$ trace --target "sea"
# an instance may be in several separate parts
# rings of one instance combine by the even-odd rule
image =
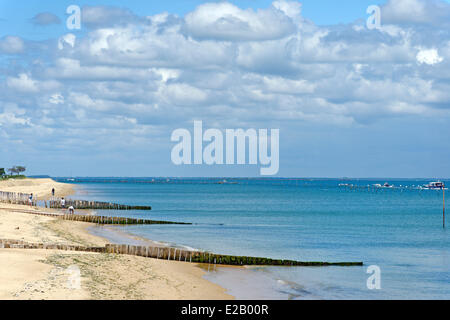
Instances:
[[[214,253],[307,261],[320,261],[335,262],[348,261],[363,262],[364,266],[344,267],[256,267],[234,268],[209,265],[205,278],[224,287],[228,293],[240,299],[450,299],[450,218],[447,228],[443,228],[443,190],[423,190],[419,187],[434,179],[365,179],[193,178],[151,178],[53,178],[57,181],[76,184],[78,192],[71,198],[112,202],[131,205],[151,205],[152,211],[97,211],[99,215],[121,216],[193,223],[192,225],[146,225],[113,227],[119,232],[164,243],[168,245],[209,251]],[[92,227],[92,232],[106,236],[112,228]],[[123,242],[128,240],[111,236],[112,241]],[[388,182],[392,187],[373,186]]]

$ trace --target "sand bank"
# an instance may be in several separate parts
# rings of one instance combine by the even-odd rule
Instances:
[[[55,189],[55,196],[60,197],[65,197],[70,195],[74,193],[75,189],[74,185],[62,183],[57,182],[49,178],[37,179],[25,178],[27,179],[11,179],[0,181],[0,191],[20,193],[26,193],[28,194],[33,193],[40,200],[49,199],[51,196],[52,187]]]
[[[196,265],[182,262],[159,260],[135,256],[49,250],[17,249],[0,249],[0,299],[200,299],[229,299],[233,297],[226,294],[223,288],[204,279],[205,272]],[[31,209],[29,207],[0,203],[0,238],[15,239],[36,242],[74,244],[92,246],[104,246],[108,241],[103,238],[90,234],[85,230],[93,224],[9,211],[8,209],[17,208]],[[68,285],[69,269],[75,267],[81,271],[81,287],[75,290]],[[29,186],[10,186],[10,188],[20,188]],[[49,183],[43,183],[48,187]]]

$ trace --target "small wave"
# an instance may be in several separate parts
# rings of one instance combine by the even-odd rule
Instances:
[[[166,242],[162,241],[150,240],[154,243],[161,246],[175,248],[191,251],[195,251],[195,252],[199,251],[203,251],[202,250],[185,245],[173,243],[174,242]]]
[[[200,250],[199,249],[184,245],[180,245],[179,247],[185,249],[189,251],[194,251],[198,252],[196,251],[202,251]]]

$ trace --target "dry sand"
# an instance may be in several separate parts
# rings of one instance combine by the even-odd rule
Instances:
[[[52,188],[55,188],[55,197],[64,197],[72,194],[76,191],[74,185],[62,183],[57,182],[49,178],[37,179],[25,178],[27,179],[11,179],[0,181],[0,191],[9,192],[24,193],[28,194],[32,193],[40,200],[49,199],[51,195]]]
[[[67,251],[23,249],[0,249],[0,299],[195,299],[232,299],[233,297],[225,293],[225,289],[204,279],[205,272],[198,265],[181,262],[160,260],[134,256],[110,254],[71,252]],[[57,243],[102,246],[108,242],[104,239],[90,234],[85,229],[92,224],[63,220],[55,218],[10,211],[10,209],[30,209],[30,207],[0,203],[0,239],[14,239],[33,242]],[[45,179],[33,179],[33,185],[14,182],[15,186],[10,184],[5,188],[5,182],[0,182],[0,191],[44,193],[49,186],[56,185],[57,190],[67,190],[71,189]],[[80,288],[73,288],[69,281],[73,267],[81,273]]]

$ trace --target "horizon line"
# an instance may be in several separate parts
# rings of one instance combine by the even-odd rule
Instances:
[[[450,177],[443,177],[439,178],[435,177],[371,177],[274,177],[252,176],[62,176],[40,175],[30,175],[29,178],[45,177],[58,179],[65,178],[98,178],[96,179],[112,178],[117,179],[121,178],[142,179],[251,179],[268,180],[281,179],[285,180],[288,179],[330,179],[337,180],[335,179],[344,180],[375,180],[384,179],[407,180],[411,180],[418,179],[422,180],[429,179],[435,179],[450,180]]]

